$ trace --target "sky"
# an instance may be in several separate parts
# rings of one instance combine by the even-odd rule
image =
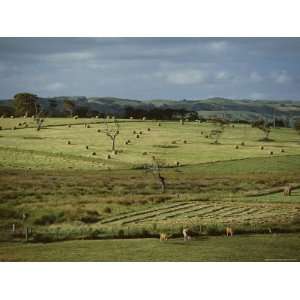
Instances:
[[[8,99],[20,92],[31,92],[41,97],[64,96],[110,96],[134,99],[201,99],[213,97],[223,97],[241,99],[300,100],[300,38],[164,38],[0,38],[0,99]]]

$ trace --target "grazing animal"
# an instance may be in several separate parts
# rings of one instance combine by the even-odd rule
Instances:
[[[283,191],[284,195],[285,196],[291,196],[292,187],[289,185],[284,188],[284,193]]]
[[[191,237],[188,233],[188,229],[186,228],[184,228],[182,232],[183,233],[184,241],[191,240]]]
[[[229,234],[232,238],[233,234],[233,230],[232,227],[226,227],[226,235],[228,238]]]
[[[164,241],[168,240],[168,237],[166,233],[160,233],[160,241]]]

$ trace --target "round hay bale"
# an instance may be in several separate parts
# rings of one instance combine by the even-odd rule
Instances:
[[[126,144],[124,145],[128,145],[128,141],[123,142]]]
[[[10,116],[11,119],[14,119],[14,116]]]
[[[18,126],[22,126],[22,123],[18,123]]]
[[[205,138],[209,138],[208,134],[207,136],[206,134]]]
[[[176,141],[173,141],[170,143],[175,144],[176,144]]]
[[[147,152],[143,152],[142,155],[147,155],[148,153]]]
[[[96,152],[93,152],[92,155],[95,156],[96,154]]]
[[[111,159],[111,155],[109,153],[106,157],[107,159]]]
[[[112,153],[113,155],[117,155],[118,154],[117,150],[113,150]]]
[[[161,124],[159,121],[157,124],[160,128]]]
[[[70,145],[71,145],[71,141],[67,141],[67,144]]]
[[[134,129],[133,134],[136,134],[136,131]]]
[[[126,141],[129,143],[132,141],[129,139]]]
[[[239,149],[239,146],[237,145],[236,144],[235,149]]]
[[[138,133],[141,135],[144,133],[141,131]]]
[[[85,127],[87,128],[91,128],[91,126],[89,124]]]
[[[264,150],[264,146],[260,146],[260,150]]]
[[[147,128],[147,131],[151,131],[151,129],[149,128]]]
[[[271,152],[268,154],[273,155],[274,154],[273,151],[269,151]]]
[[[89,148],[88,144],[85,148],[88,150]]]
[[[101,131],[101,129],[98,129],[97,132],[100,133]]]
[[[137,138],[141,137],[137,134],[136,137]]]
[[[143,117],[142,120],[145,121],[146,119],[146,117]]]
[[[281,152],[282,153],[286,152],[285,151],[282,147]]]
[[[203,133],[205,132],[201,131],[201,135],[205,134]]]
[[[182,142],[185,144],[187,144],[187,141],[185,140]]]
[[[2,126],[0,126],[0,130],[2,130]]]
[[[245,146],[245,142],[241,142],[241,146]]]

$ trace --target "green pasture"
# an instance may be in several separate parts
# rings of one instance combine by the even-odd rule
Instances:
[[[90,261],[94,262],[103,261],[138,261],[142,262],[147,261],[216,261],[275,261],[296,262],[300,260],[300,253],[299,248],[300,238],[300,234],[270,234],[266,235],[251,235],[235,236],[231,238],[223,237],[204,236],[185,243],[182,239],[172,239],[165,242],[161,242],[157,239],[104,240],[90,241],[73,241],[45,244],[0,243],[0,261]]]

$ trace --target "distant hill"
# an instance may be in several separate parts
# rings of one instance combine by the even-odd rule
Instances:
[[[67,96],[47,98],[40,98],[41,105],[45,111],[50,110],[50,103],[54,101],[57,105],[55,109],[59,112],[63,114],[63,101],[67,99],[74,101],[77,107],[83,107],[88,110],[106,114],[113,114],[121,117],[127,107],[131,107],[143,109],[151,109],[156,107],[178,109],[185,109],[191,111],[197,111],[202,117],[225,115],[227,119],[234,120],[241,119],[250,121],[262,117],[269,119],[273,119],[273,114],[278,118],[286,119],[300,116],[300,101],[283,100],[281,101],[240,99],[241,100],[223,98],[219,97],[195,100],[180,100],[180,101],[169,99],[138,100],[130,99],[125,99],[113,97],[103,97]],[[0,109],[6,107],[13,108],[13,100],[5,99],[0,101]]]

